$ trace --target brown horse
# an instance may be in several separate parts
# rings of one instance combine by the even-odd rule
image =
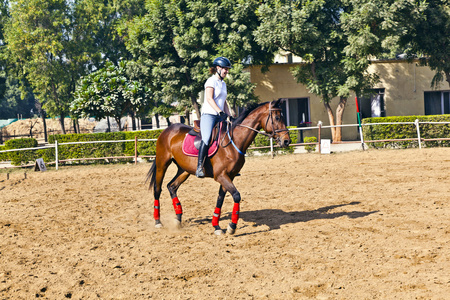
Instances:
[[[245,163],[245,152],[259,132],[275,139],[281,147],[287,147],[290,143],[289,133],[282,119],[280,104],[280,100],[260,104],[254,108],[245,110],[237,119],[233,121],[229,132],[223,125],[222,134],[223,138],[217,151],[213,156],[206,160],[204,165],[206,177],[211,177],[220,184],[219,194],[213,216],[212,223],[215,229],[214,233],[218,235],[224,233],[219,226],[219,222],[223,201],[227,191],[233,196],[234,204],[231,220],[226,232],[234,235],[239,217],[241,196],[233,183],[233,180]],[[171,195],[177,219],[178,226],[181,226],[182,208],[177,196],[177,191],[180,186],[191,174],[195,174],[197,163],[197,157],[188,156],[183,153],[182,148],[183,141],[186,135],[192,128],[183,124],[173,124],[163,131],[156,142],[156,158],[147,176],[147,180],[150,179],[150,185],[154,190],[154,209],[155,227],[162,227],[160,220],[160,205],[159,201],[163,179],[169,165],[173,162],[177,165],[178,170],[174,178],[168,183],[167,187]],[[260,132],[261,127],[266,133]]]

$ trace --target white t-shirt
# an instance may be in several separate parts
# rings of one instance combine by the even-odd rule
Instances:
[[[222,111],[224,111],[225,104],[227,95],[227,91],[226,84],[223,80],[221,80],[215,75],[213,75],[206,81],[204,86],[206,91],[207,86],[208,87],[212,87],[214,89],[213,98],[215,102]],[[206,100],[206,96],[205,95],[205,100],[202,106],[202,114],[206,114],[205,113],[214,115],[218,115],[218,114],[211,106]]]

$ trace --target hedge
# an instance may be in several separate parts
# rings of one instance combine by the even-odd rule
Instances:
[[[417,130],[415,124],[382,124],[378,125],[363,126],[363,132],[364,140],[406,139],[409,138],[416,140],[410,141],[402,141],[382,142],[368,143],[369,146],[376,148],[413,148],[418,147],[417,134]],[[362,119],[362,124],[379,123],[413,122],[417,119],[421,122],[450,122],[450,115],[432,115],[428,116],[410,116],[388,117],[368,118]],[[450,138],[450,124],[420,124],[419,126],[420,132],[421,139],[446,138]],[[439,146],[448,147],[450,146],[450,141],[429,141],[421,143],[423,147],[435,147]]]
[[[270,152],[270,138],[261,134],[258,134],[252,144],[251,144],[249,148],[256,147],[267,147],[269,148],[264,148],[251,150],[247,150],[247,154],[250,155],[254,154],[255,152],[266,153]],[[290,146],[286,148],[274,147],[277,145],[275,139],[273,144],[275,153],[293,153],[295,149],[295,147],[294,146]],[[299,133],[298,131],[290,131],[289,133],[291,140],[291,144],[296,144],[300,140]],[[297,128],[294,126],[289,126],[286,128]]]
[[[40,154],[35,150],[25,150],[23,151],[17,151],[2,153],[2,160],[11,160],[11,164],[16,165],[26,164],[30,161],[34,161],[38,158]],[[32,138],[24,138],[20,139],[12,139],[5,142],[4,150],[14,149],[31,148],[37,147],[38,144],[36,139]]]
[[[7,153],[0,152],[0,161],[5,161],[9,160],[8,157],[8,153],[6,152]],[[7,150],[6,147],[7,146],[0,145],[0,151]]]
[[[133,140],[129,142],[101,143],[66,145],[58,145],[58,152],[59,160],[83,158],[95,158],[121,156],[134,156],[135,152],[135,145],[134,141],[136,135],[138,139],[157,139],[163,129],[160,130],[124,132],[99,133],[87,134],[78,134],[52,135],[49,139],[49,143],[54,143],[56,139],[59,144],[70,142],[119,140]],[[137,147],[138,155],[142,155],[146,156],[151,155],[155,155],[156,143],[155,141],[151,141],[147,142],[139,142]],[[55,160],[53,149],[48,149],[47,154],[44,158],[44,160],[53,161]],[[118,161],[127,161],[130,159],[118,159]]]
[[[164,129],[156,130],[121,132],[82,134],[59,134],[49,136],[49,144],[53,144],[58,140],[58,156],[59,160],[72,159],[110,157],[127,156],[134,157],[135,147],[134,139],[157,139]],[[0,159],[5,160],[11,160],[14,165],[25,164],[38,158],[42,157],[45,162],[50,162],[55,161],[55,149],[53,148],[35,150],[1,153]],[[36,139],[15,139],[7,141],[4,149],[10,149],[29,148],[38,146]],[[142,141],[137,144],[138,155],[143,156],[154,156],[156,153],[156,141]],[[257,135],[255,139],[250,147],[257,147],[270,146],[270,139],[263,135]],[[93,141],[101,141],[103,140],[133,140],[129,142],[102,143],[61,145],[63,143]],[[293,153],[295,147],[291,146],[287,148],[275,148],[276,153]],[[300,138],[298,131],[291,131],[290,136],[293,143],[298,143]],[[270,151],[269,147],[260,149],[247,151],[250,155],[256,151],[266,153]],[[84,160],[75,163],[101,163],[97,160],[88,161]],[[117,161],[127,161],[130,159],[117,159]],[[288,128],[296,128],[292,126]]]

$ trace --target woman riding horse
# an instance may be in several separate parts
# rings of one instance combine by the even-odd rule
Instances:
[[[216,123],[223,121],[231,114],[230,110],[226,101],[227,93],[227,88],[224,79],[226,77],[231,66],[231,62],[225,57],[218,57],[213,62],[213,67],[209,68],[212,75],[205,83],[205,99],[202,110],[200,125],[202,140],[199,148],[198,161],[196,173],[197,177],[201,178],[205,177],[203,165],[206,155],[207,155],[212,131]]]
[[[283,121],[280,106],[280,100],[260,104],[255,108],[243,112],[233,123],[231,127],[223,126],[222,137],[219,147],[215,154],[204,161],[205,176],[214,178],[220,185],[218,198],[212,221],[212,225],[215,229],[214,233],[218,235],[223,233],[219,225],[222,206],[226,191],[232,195],[234,203],[231,219],[226,232],[234,235],[239,217],[241,196],[233,183],[233,180],[245,163],[245,152],[259,132],[275,139],[281,147],[287,147],[290,142],[289,133]],[[161,133],[156,144],[156,158],[147,176],[150,181],[150,185],[154,190],[154,209],[155,227],[162,227],[160,219],[160,198],[162,182],[167,169],[172,162],[176,164],[178,168],[177,173],[167,186],[170,193],[177,218],[176,220],[181,226],[182,209],[181,204],[177,196],[177,191],[181,184],[192,174],[196,174],[197,159],[184,153],[182,147],[184,139],[192,128],[186,125],[177,123],[170,126]],[[264,133],[259,130],[264,129]]]

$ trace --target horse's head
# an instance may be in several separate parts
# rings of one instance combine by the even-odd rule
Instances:
[[[275,138],[280,147],[287,147],[291,142],[288,129],[287,129],[282,116],[281,99],[267,103],[268,105],[267,118],[262,125],[265,132],[269,134],[274,138]]]

